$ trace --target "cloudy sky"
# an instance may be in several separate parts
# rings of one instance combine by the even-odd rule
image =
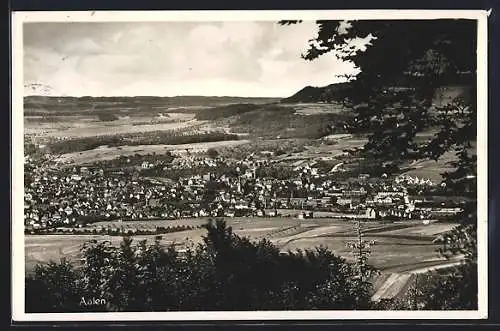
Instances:
[[[119,23],[113,22],[95,23],[24,23],[24,70],[25,94],[39,94],[63,96],[125,96],[146,95],[169,96],[179,95],[250,96],[282,97],[291,95],[306,85],[320,86],[339,81],[337,75],[357,72],[352,64],[340,61],[331,53],[311,62],[301,59],[299,55],[307,49],[308,40],[316,36],[317,29],[313,21],[291,26],[281,26],[274,22],[217,22]]]

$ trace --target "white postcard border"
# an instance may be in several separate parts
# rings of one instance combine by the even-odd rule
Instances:
[[[17,322],[26,321],[174,321],[207,321],[224,320],[231,321],[252,320],[256,321],[273,320],[287,320],[402,319],[440,319],[447,320],[488,318],[488,256],[488,230],[487,226],[488,210],[487,145],[487,102],[488,98],[487,83],[487,11],[481,10],[317,10],[265,11],[111,11],[61,12],[14,12],[12,16],[12,143],[12,209],[11,232],[12,262],[12,319]],[[478,208],[478,266],[479,292],[478,310],[474,311],[285,311],[203,312],[72,313],[25,313],[25,300],[24,289],[25,267],[23,207],[24,184],[23,81],[23,37],[22,28],[24,22],[153,22],[176,21],[240,21],[245,20],[262,21],[290,19],[312,20],[325,19],[341,19],[346,20],[439,19],[442,18],[456,18],[478,20],[477,67],[477,100],[478,116],[477,120]]]

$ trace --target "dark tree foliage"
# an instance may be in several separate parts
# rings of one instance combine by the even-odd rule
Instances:
[[[359,274],[359,267],[347,262],[322,246],[311,250],[283,253],[266,239],[256,242],[238,236],[220,219],[206,225],[207,233],[200,244],[191,246],[184,252],[177,252],[174,246],[162,247],[160,236],[149,246],[144,240],[133,246],[131,238],[125,237],[117,248],[106,241],[90,241],[82,248],[83,258],[81,265],[74,265],[66,261],[38,266],[33,275],[26,278],[26,309],[30,312],[113,311],[181,311],[218,310],[348,309],[372,308],[359,303],[369,303],[371,289],[370,285],[351,281]],[[84,306],[80,304],[82,298],[103,298],[107,303],[102,306]]]
[[[212,148],[211,148],[207,150],[207,154],[210,158],[214,159],[218,157],[219,156],[219,152],[216,150]]]
[[[453,269],[427,290],[425,307],[449,309],[450,307],[467,309],[477,307],[477,211],[476,152],[475,147],[476,133],[476,22],[471,20],[430,20],[378,21],[317,21],[318,33],[310,42],[308,51],[302,55],[304,59],[311,61],[328,52],[334,52],[337,57],[354,63],[361,71],[356,77],[349,77],[351,89],[345,96],[344,103],[355,115],[352,120],[345,123],[347,129],[354,133],[364,133],[368,135],[368,142],[364,147],[363,154],[381,162],[388,161],[398,165],[406,161],[425,158],[437,160],[448,152],[457,155],[452,165],[456,169],[442,175],[448,191],[473,198],[462,207],[463,211],[456,217],[461,224],[441,238],[442,246],[441,252],[447,256],[465,256],[464,265]],[[446,87],[453,85],[462,86],[462,93],[440,102],[438,96]],[[360,50],[356,43],[360,37],[370,41],[365,51]],[[435,132],[430,139],[418,139],[418,134],[423,132]],[[281,21],[283,25],[301,23],[298,21]]]
[[[290,167],[275,165],[270,165],[268,166],[263,166],[256,169],[256,176],[260,178],[272,178],[286,180],[294,177],[297,174]]]
[[[35,267],[34,275],[26,278],[25,287],[26,285],[25,293],[26,311],[35,313],[40,312],[71,312],[78,311],[78,303],[83,293],[79,276],[74,267],[68,260],[63,259],[58,263],[52,262],[45,265],[39,265]]]
[[[217,120],[217,119],[229,117],[255,110],[261,107],[260,105],[256,104],[233,104],[225,106],[208,109],[201,111],[196,114],[196,119],[201,120]]]
[[[100,121],[114,121],[120,119],[115,114],[109,113],[99,113],[97,116]]]

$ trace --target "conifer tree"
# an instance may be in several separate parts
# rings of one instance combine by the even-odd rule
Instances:
[[[358,219],[355,223],[356,240],[347,243],[347,247],[351,248],[356,258],[356,261],[354,265],[353,282],[353,295],[358,309],[368,309],[371,305],[371,298],[373,287],[372,287],[374,276],[379,274],[378,270],[376,269],[368,263],[368,258],[371,253],[371,248],[375,243],[374,239],[369,241],[364,239],[364,235],[360,220]]]

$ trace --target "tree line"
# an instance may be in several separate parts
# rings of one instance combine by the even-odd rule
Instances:
[[[69,234],[92,235],[124,236],[125,235],[155,235],[179,232],[200,228],[200,226],[178,225],[173,226],[165,226],[167,227],[160,226],[153,228],[146,229],[136,228],[129,228],[106,226],[100,228],[94,227],[88,227],[78,228],[70,227],[35,229],[25,229],[25,234],[41,234],[48,235]]]

